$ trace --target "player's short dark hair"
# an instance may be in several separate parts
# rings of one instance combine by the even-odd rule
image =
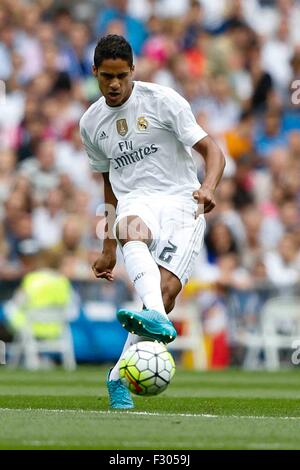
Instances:
[[[126,61],[131,68],[133,65],[133,54],[132,49],[130,45],[127,40],[123,37],[118,35],[108,35],[103,37],[99,40],[95,50],[94,59],[94,64],[97,69],[105,59],[122,59]]]

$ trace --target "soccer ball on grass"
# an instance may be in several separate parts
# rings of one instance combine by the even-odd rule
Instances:
[[[125,353],[121,360],[120,367],[120,376],[122,383],[128,387],[131,392],[138,395],[148,395],[146,396],[156,395],[162,392],[167,388],[175,373],[175,364],[173,358],[163,343],[147,341],[143,341],[131,346]]]

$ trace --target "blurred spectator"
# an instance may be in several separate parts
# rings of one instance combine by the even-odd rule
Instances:
[[[262,124],[262,128],[257,130],[255,141],[255,149],[258,155],[261,159],[260,162],[264,167],[266,163],[265,160],[270,156],[271,152],[279,147],[283,147],[283,148],[287,146],[287,134],[283,131],[282,122],[282,115],[280,110],[268,110],[265,115],[264,120]]]
[[[22,24],[22,28],[17,33],[15,37],[15,46],[16,50],[20,55],[22,59],[22,66],[20,72],[20,81],[24,84],[26,84],[38,74],[42,66],[43,60],[42,52],[40,44],[36,34],[36,29],[41,19],[41,9],[39,5],[35,4],[23,5]]]
[[[210,96],[202,102],[201,112],[206,113],[208,121],[208,126],[212,134],[218,136],[230,129],[237,124],[240,110],[238,105],[234,100],[230,84],[225,76],[220,75],[211,80],[210,87]]]
[[[130,15],[128,11],[128,0],[108,0],[106,8],[99,12],[96,24],[96,35],[102,35],[107,33],[108,27],[111,22],[117,20],[121,21],[124,25],[125,36],[132,46],[134,53],[140,55],[145,40],[147,36],[147,32],[144,23]]]
[[[51,264],[57,260],[61,260],[61,272],[69,278],[72,279],[85,279],[89,277],[92,278],[92,274],[88,260],[88,253],[82,242],[83,240],[83,227],[81,222],[77,217],[71,216],[65,222],[62,231],[62,237],[60,242],[47,251],[46,258]]]
[[[48,265],[45,269],[40,253],[39,247],[35,244],[33,240],[27,240],[22,243],[22,257],[25,268],[24,273],[25,274],[21,284],[11,300],[5,304],[4,310],[5,314],[5,326],[7,331],[11,333],[12,337],[26,325],[26,318],[27,312],[31,309],[56,308],[61,310],[62,320],[65,318],[65,308],[71,304],[72,287],[68,279],[56,271],[57,265],[53,268]],[[40,322],[37,318],[33,325],[33,330],[35,337],[47,339],[56,338],[61,335],[63,325],[63,321],[59,321],[55,317],[52,321],[49,317],[46,322],[42,318]]]
[[[73,80],[90,76],[95,45],[90,45],[90,35],[88,26],[81,23],[73,23],[69,33],[70,45],[66,45],[64,48],[64,54],[67,65],[66,69]]]
[[[289,40],[289,35],[290,31],[288,22],[286,18],[281,17],[275,37],[267,40],[264,45],[262,51],[262,63],[265,70],[270,73],[270,74],[274,80],[276,86],[282,95],[283,95],[291,80],[291,68],[290,61],[292,57],[293,46]]]
[[[293,287],[300,279],[300,268],[299,245],[293,234],[285,234],[278,244],[278,251],[269,252],[265,254],[265,263],[268,276],[271,281],[278,287]]]
[[[71,11],[67,8],[62,6],[56,9],[53,14],[52,20],[57,39],[62,46],[64,46],[68,43],[71,32],[73,25],[73,19]]]
[[[219,257],[230,253],[237,254],[238,250],[236,241],[233,236],[228,226],[221,222],[216,221],[211,227],[208,227],[205,239],[207,249],[208,261],[213,264],[218,262]]]
[[[0,29],[0,79],[4,80],[8,80],[11,76],[13,71],[12,60],[12,52],[14,45],[14,36],[15,32],[13,27],[11,23],[8,23],[3,25]]]
[[[252,81],[252,95],[249,101],[249,107],[252,111],[257,113],[264,112],[266,108],[268,101],[269,96],[273,89],[273,80],[270,73],[266,72],[263,66],[261,56],[261,48],[256,42],[251,48],[249,52],[249,69]]]
[[[21,173],[26,175],[33,187],[34,195],[35,199],[39,202],[43,202],[47,197],[49,190],[53,189],[58,186],[59,180],[59,172],[55,160],[55,144],[53,140],[44,140],[37,143],[35,150],[36,150],[36,156],[26,160],[21,167]]]
[[[3,216],[3,205],[4,201],[8,198],[11,190],[12,189],[15,176],[16,166],[16,156],[13,150],[8,149],[6,150],[0,151],[0,221]]]
[[[56,148],[56,165],[61,173],[67,173],[77,188],[88,189],[91,178],[91,173],[83,146],[81,140],[78,125],[70,125],[66,136],[66,140],[57,143]]]
[[[226,131],[224,135],[225,142],[227,151],[231,157],[237,160],[245,156],[251,155],[253,150],[254,122],[255,124],[254,117],[250,112],[244,112],[241,116],[239,121],[235,127]]]
[[[48,248],[58,244],[61,238],[63,225],[65,216],[63,194],[59,189],[55,188],[48,192],[47,198],[42,206],[37,207],[33,212],[33,233],[34,237],[42,248]]]

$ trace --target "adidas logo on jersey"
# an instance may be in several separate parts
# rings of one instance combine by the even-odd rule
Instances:
[[[106,131],[102,131],[99,138],[101,139],[99,140],[103,140],[109,137],[107,135],[105,132]]]

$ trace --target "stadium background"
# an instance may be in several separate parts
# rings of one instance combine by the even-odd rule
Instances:
[[[208,226],[203,253],[198,261],[190,283],[183,293],[183,301],[196,304],[207,338],[220,340],[221,355],[209,366],[218,367],[242,363],[243,354],[235,345],[236,330],[255,331],[262,306],[269,297],[283,293],[297,294],[300,280],[300,98],[295,85],[300,78],[300,2],[289,0],[268,1],[250,0],[176,0],[52,1],[0,0],[0,79],[5,85],[0,100],[0,289],[1,308],[0,321],[5,326],[5,304],[29,269],[28,250],[36,250],[42,265],[54,266],[71,280],[77,294],[71,320],[77,359],[84,361],[112,360],[118,357],[125,334],[113,320],[113,313],[118,306],[134,297],[120,258],[116,271],[117,283],[95,282],[90,266],[102,247],[95,231],[100,218],[95,215],[102,198],[102,179],[90,172],[78,132],[78,121],[87,107],[98,98],[97,84],[90,75],[93,53],[98,36],[109,33],[124,34],[134,48],[136,68],[135,79],[154,82],[174,88],[189,100],[198,121],[221,145],[228,161],[225,174],[217,193],[217,207],[207,218]],[[89,311],[88,304],[99,301],[111,303],[110,313]],[[196,157],[200,181],[203,174],[201,159]]]

